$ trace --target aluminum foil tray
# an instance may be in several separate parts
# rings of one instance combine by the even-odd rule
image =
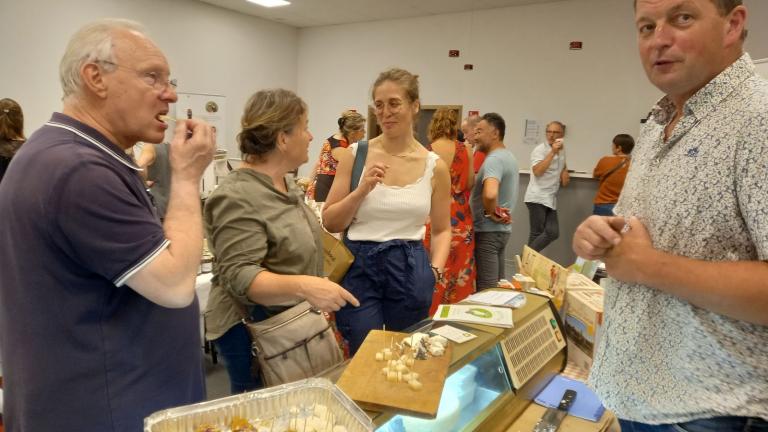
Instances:
[[[366,414],[336,386],[326,379],[320,378],[311,378],[305,380],[191,405],[168,409],[154,413],[144,420],[144,432],[196,432],[205,430],[202,426],[209,426],[221,432],[231,432],[232,419],[245,419],[255,427],[244,430],[278,432],[294,430],[337,432],[341,431],[354,432],[373,431],[373,424]]]

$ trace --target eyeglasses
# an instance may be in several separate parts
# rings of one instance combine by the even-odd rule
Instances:
[[[399,112],[402,108],[404,104],[401,100],[393,99],[386,103],[379,101],[375,102],[374,108],[377,113],[382,113],[387,106],[391,113],[395,113]]]
[[[556,135],[563,134],[563,132],[558,130],[546,130],[546,134],[552,134]]]
[[[175,90],[178,84],[176,79],[170,79],[155,72],[142,72],[132,68],[117,64],[113,62],[105,60],[97,60],[95,63],[111,65],[118,68],[122,68],[138,74],[142,81],[156,90],[162,92],[169,88]]]

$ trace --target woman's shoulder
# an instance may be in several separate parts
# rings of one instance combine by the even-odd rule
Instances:
[[[244,168],[240,168],[232,171],[221,181],[211,194],[211,196],[224,196],[236,198],[241,197],[250,197],[263,191],[268,191],[267,180],[266,175]]]

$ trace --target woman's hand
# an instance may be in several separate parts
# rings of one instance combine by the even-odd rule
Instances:
[[[383,182],[383,179],[389,166],[379,162],[380,163],[375,163],[371,166],[365,169],[357,189],[361,190],[366,195],[372,191],[378,184]]]
[[[350,293],[345,289],[339,285],[325,278],[310,276],[306,276],[306,279],[302,281],[300,295],[315,308],[325,312],[337,311],[348,303],[356,307],[360,305],[359,301]]]

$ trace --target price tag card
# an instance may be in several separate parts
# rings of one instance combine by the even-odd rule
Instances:
[[[431,333],[439,335],[444,337],[449,340],[460,344],[468,341],[473,339],[477,337],[476,335],[449,325],[446,325],[430,330]]]

